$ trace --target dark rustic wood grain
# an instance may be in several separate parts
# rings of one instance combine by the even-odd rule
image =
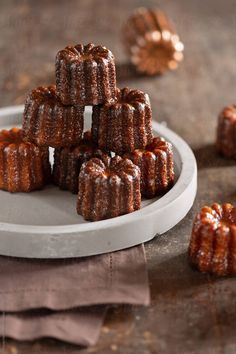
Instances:
[[[193,217],[200,206],[216,201],[221,202],[225,201],[236,203],[236,170],[234,162],[220,158],[215,153],[214,147],[216,116],[223,106],[236,101],[236,44],[235,39],[236,17],[236,0],[181,0],[177,1],[159,0],[158,4],[171,16],[185,45],[185,60],[176,72],[153,78],[138,77],[127,63],[120,39],[121,25],[132,9],[143,4],[150,6],[156,5],[156,1],[124,0],[110,0],[32,1],[0,0],[0,106],[24,103],[25,92],[37,85],[52,83],[54,79],[54,59],[56,51],[70,43],[85,42],[90,41],[106,45],[113,51],[117,59],[119,84],[142,89],[150,94],[153,109],[154,119],[167,122],[169,126],[185,138],[195,151],[199,166],[199,186],[197,198],[193,208],[184,220],[172,230],[150,242],[146,246],[152,301],[150,308],[140,308],[131,306],[115,307],[109,311],[98,344],[92,348],[79,350],[79,348],[51,340],[38,341],[33,343],[19,343],[9,340],[4,341],[1,353],[22,354],[50,353],[61,354],[91,353],[148,354],[236,354],[236,282],[234,278],[219,279],[198,273],[190,268],[187,262],[186,252],[190,235]]]

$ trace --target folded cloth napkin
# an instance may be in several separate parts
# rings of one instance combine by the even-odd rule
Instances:
[[[140,245],[126,250],[97,256],[77,259],[49,260],[34,260],[5,257],[0,257],[0,308],[2,315],[0,322],[0,335],[21,340],[28,340],[49,336],[76,344],[89,345],[96,343],[105,312],[105,307],[96,305],[118,303],[148,305],[150,300],[144,246]],[[51,311],[44,312],[40,311],[35,314],[35,309],[46,309]]]
[[[93,306],[88,308],[75,309],[53,312],[42,310],[13,313],[2,314],[2,318],[0,320],[0,332],[2,337],[8,337],[22,341],[33,340],[45,337],[49,337],[83,346],[87,346],[94,345],[98,339],[105,314],[105,306]]]

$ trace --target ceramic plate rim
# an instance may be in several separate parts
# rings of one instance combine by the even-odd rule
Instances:
[[[0,231],[4,231],[29,234],[62,234],[77,232],[82,232],[93,231],[112,228],[118,225],[122,225],[128,223],[133,222],[137,219],[144,218],[148,214],[156,213],[158,208],[164,208],[174,202],[175,202],[188,187],[196,176],[196,169],[197,171],[196,161],[193,152],[185,141],[178,135],[168,128],[161,124],[153,120],[153,126],[154,130],[158,130],[158,132],[172,142],[180,156],[182,165],[179,177],[172,189],[162,197],[156,201],[135,212],[110,219],[82,224],[54,225],[45,226],[37,225],[26,225],[6,223],[0,222]],[[23,105],[18,106],[9,106],[0,109],[0,116],[19,114],[23,112]],[[88,107],[88,111],[92,110]]]

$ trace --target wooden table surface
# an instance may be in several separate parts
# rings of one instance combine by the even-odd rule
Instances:
[[[236,202],[236,170],[234,162],[220,158],[215,154],[214,145],[216,122],[217,115],[223,106],[236,101],[236,45],[235,38],[236,16],[236,0],[206,0],[202,1],[190,0],[159,0],[158,4],[171,16],[185,45],[185,60],[178,70],[160,77],[152,78],[138,77],[128,68],[120,37],[120,30],[123,22],[134,8],[142,5],[155,6],[157,1],[121,0],[110,0],[32,1],[0,0],[0,105],[4,106],[23,103],[27,91],[37,85],[54,83],[54,60],[56,52],[67,44],[93,42],[105,45],[113,51],[117,59],[119,84],[141,89],[150,94],[154,119],[167,122],[168,126],[182,136],[192,147],[198,161],[199,173],[197,198],[193,208],[185,219],[168,233],[146,244],[146,248],[152,301],[151,306],[147,308],[128,306],[114,308],[109,311],[99,340],[95,347],[79,351],[78,347],[50,340],[39,341],[31,343],[19,343],[6,339],[4,353],[14,354],[39,353],[72,354],[79,353],[161,354],[236,354],[236,278],[217,279],[194,271],[188,266],[186,254],[194,215],[201,206],[215,202]]]

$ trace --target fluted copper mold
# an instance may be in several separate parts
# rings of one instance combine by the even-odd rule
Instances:
[[[84,117],[84,106],[74,105],[76,106],[64,106],[56,95],[55,86],[52,85],[47,87],[38,87],[30,92],[26,99],[23,117],[23,135],[25,140],[36,144],[40,146],[44,146],[59,147],[75,145],[79,143],[82,137]]]
[[[141,190],[142,196],[148,198],[152,198],[158,195],[164,194],[173,186],[174,180],[174,166],[172,145],[163,138],[159,137],[155,137],[151,143],[144,149],[136,149],[131,153],[127,153],[122,156],[129,159],[140,168],[141,174]]]
[[[116,76],[114,56],[110,50],[102,46],[96,46],[90,43],[91,44],[85,45],[79,44],[75,46],[68,46],[64,49],[58,52],[56,59],[56,83],[57,93],[64,105],[72,104],[89,105],[95,105],[106,102],[112,101],[115,94],[116,84]]]
[[[138,8],[129,18],[124,27],[124,41],[126,49],[130,57],[131,61],[139,72],[149,75],[161,74],[168,69],[172,70],[177,68],[179,63],[183,58],[183,51],[184,47],[177,34],[176,34],[172,24],[168,17],[161,11],[157,9]]]
[[[228,275],[236,275],[236,207],[228,203],[222,205],[215,203],[210,207],[204,206],[197,215],[194,222],[191,239],[189,247],[189,258],[192,265],[202,272],[208,272],[219,276]]]
[[[217,138],[216,143],[217,149],[223,156],[236,159],[236,105],[232,105],[232,106],[225,107],[223,111],[220,114],[218,120],[217,134]]]
[[[98,146],[92,142],[91,133],[86,131],[82,140],[77,146],[71,147],[59,148],[55,149],[54,154],[53,179],[54,183],[59,186],[60,189],[64,190],[68,190],[75,194],[79,193],[78,192],[78,179],[80,170],[83,163],[89,160],[94,157],[102,158],[106,155],[109,156],[97,147]]]
[[[22,130],[17,128],[11,128],[13,129],[0,131],[0,189],[14,193],[15,192],[29,192],[33,190],[41,189],[46,184],[50,181],[51,171],[51,167],[49,161],[49,154],[47,148],[41,148],[31,143],[24,142],[22,139]]]
[[[141,207],[140,178],[140,169],[128,159],[123,159],[118,156],[114,156],[116,157],[103,159],[94,158],[83,164],[79,176],[79,187],[77,207],[77,212],[87,220],[95,221],[99,220],[106,219],[133,212]]]
[[[138,148],[143,148],[152,141],[153,136],[152,131],[152,113],[150,103],[149,96],[141,91],[127,88],[117,89],[116,96],[116,102],[111,104],[107,103],[103,105],[93,106],[92,123],[92,136],[95,143],[97,143],[100,148],[108,151],[112,151],[118,154],[122,154],[125,152],[130,152]]]

